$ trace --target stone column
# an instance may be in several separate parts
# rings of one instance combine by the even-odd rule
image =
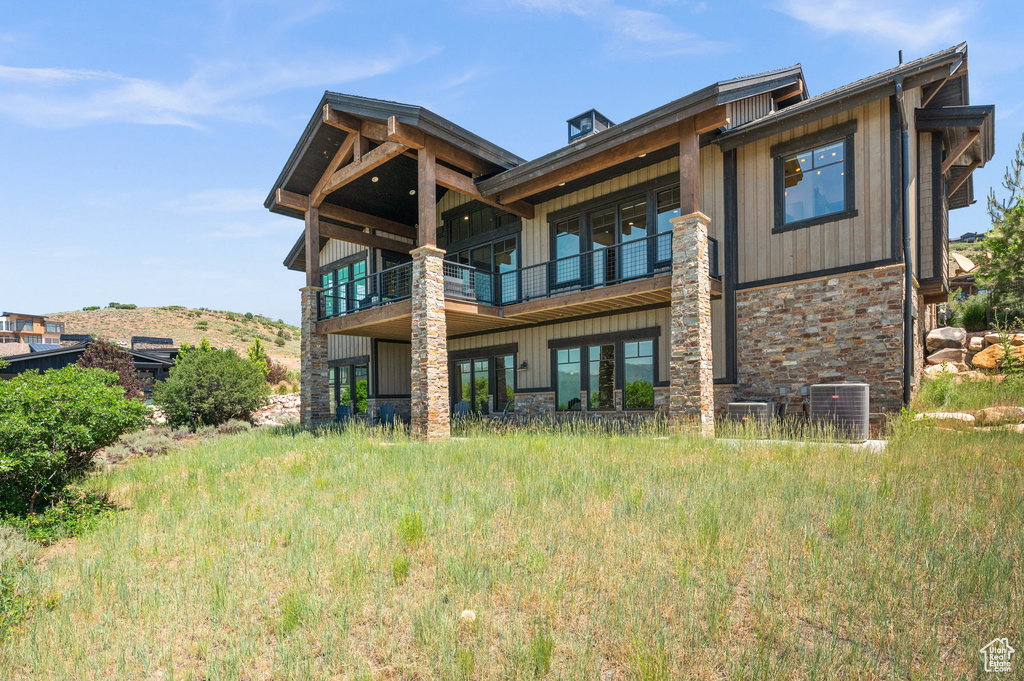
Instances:
[[[710,219],[699,211],[672,219],[672,289],[669,417],[674,428],[699,427],[701,435],[714,437],[714,402],[712,356],[712,335],[707,230]]]
[[[317,306],[318,295],[322,288],[314,286],[308,286],[301,289],[301,297],[300,382],[300,425],[305,428],[312,427],[332,418],[328,390],[328,350],[327,335],[316,334]]]
[[[433,441],[450,437],[448,365],[443,268],[444,251],[432,246],[422,246],[412,251],[412,316],[411,349],[412,374],[411,389],[411,435],[415,440]]]

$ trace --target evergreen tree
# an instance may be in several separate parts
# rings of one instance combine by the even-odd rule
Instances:
[[[1011,283],[1024,280],[1024,134],[1021,143],[1016,150],[1015,157],[1007,168],[1002,185],[1009,193],[1008,199],[1000,200],[996,199],[995,189],[991,190],[988,199],[988,211],[994,227],[986,236],[983,247],[990,253],[990,258],[979,266],[978,277],[981,281],[993,284],[996,289],[1009,288]]]

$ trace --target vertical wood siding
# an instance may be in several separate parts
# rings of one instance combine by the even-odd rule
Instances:
[[[932,138],[932,133],[921,133],[919,137],[917,158],[918,162],[919,181],[918,192],[918,206],[919,212],[917,224],[919,243],[918,253],[919,261],[915,269],[918,279],[926,279],[936,276],[934,258],[934,237],[933,209]]]
[[[739,263],[739,283],[748,282],[891,258],[890,171],[890,136],[888,100],[882,99],[847,112],[839,113],[739,148],[737,158]],[[774,189],[772,145],[791,140],[849,121],[857,120],[858,128],[854,138],[855,206],[859,213],[855,217],[777,234],[772,233],[774,222]]]
[[[394,343],[383,341],[378,341],[377,350],[377,359],[378,365],[376,369],[379,384],[375,394],[402,395],[410,394],[411,389],[411,345],[406,343]]]
[[[765,93],[725,104],[730,129],[765,116],[772,111],[771,93]]]

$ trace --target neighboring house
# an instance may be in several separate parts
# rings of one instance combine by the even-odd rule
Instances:
[[[330,418],[338,404],[371,411],[388,401],[411,418],[413,436],[431,439],[447,436],[450,408],[463,400],[478,413],[667,413],[672,420],[695,419],[710,434],[713,414],[734,400],[769,399],[799,403],[809,383],[867,381],[876,413],[900,409],[921,375],[925,307],[947,299],[948,211],[974,202],[971,173],[993,154],[993,106],[968,106],[967,49],[961,45],[811,98],[800,66],[719,82],[617,125],[592,110],[569,121],[569,145],[528,162],[421,107],[326,92],[265,202],[271,211],[305,220],[305,231],[285,260],[286,267],[307,273],[302,295],[302,422],[308,425]]]
[[[26,346],[30,344],[37,344],[60,345],[60,336],[64,331],[64,322],[47,321],[45,316],[10,312],[0,312],[0,355],[10,354],[4,351],[3,345],[20,344]],[[26,348],[11,348],[12,351],[23,352]]]
[[[73,344],[62,347],[58,346],[45,350],[3,357],[8,366],[0,367],[0,378],[9,379],[25,371],[32,370],[43,371],[62,368],[77,363],[92,341],[84,340]],[[176,349],[172,354],[160,354],[132,349],[127,351],[132,357],[136,370],[146,384],[144,391],[148,399],[155,382],[165,380],[177,354]]]
[[[950,243],[956,244],[981,242],[985,240],[986,233],[978,233],[968,232],[955,239],[951,239]]]

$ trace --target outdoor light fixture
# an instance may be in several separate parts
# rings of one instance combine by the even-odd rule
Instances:
[[[639,155],[638,158],[644,158],[647,154],[645,153],[643,153]]]
[[[409,195],[414,195],[416,194],[416,190],[409,190]]]
[[[527,361],[524,360],[519,366],[517,370],[520,371],[525,371],[528,369],[528,365]]]
[[[371,182],[375,183],[378,182],[379,178],[377,176],[373,176],[372,178],[371,176]]]

